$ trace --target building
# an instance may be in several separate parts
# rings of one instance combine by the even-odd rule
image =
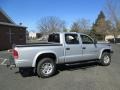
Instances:
[[[114,35],[106,35],[105,37],[105,41],[108,41],[110,39],[119,38],[120,40],[120,35],[117,35],[117,37],[114,37]]]
[[[40,33],[30,31],[29,34],[29,39],[38,39],[42,37],[42,34]]]
[[[37,34],[36,32],[29,32],[29,38],[31,39],[35,39]]]
[[[112,35],[106,35],[105,37],[105,41],[109,41],[109,39],[114,39],[114,36]]]
[[[0,7],[0,51],[3,50],[12,48],[12,45],[17,44],[26,44],[26,27],[19,25],[18,25],[3,11]]]

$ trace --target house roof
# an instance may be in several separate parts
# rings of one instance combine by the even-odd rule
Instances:
[[[16,24],[6,13],[1,7],[0,9],[0,13],[10,22],[4,22],[0,21],[0,25],[4,25],[11,26],[20,27],[27,28],[27,27],[19,25]]]
[[[0,12],[8,19],[10,23],[15,24],[16,24],[7,14],[2,8],[0,8]]]
[[[5,25],[9,26],[20,27],[27,28],[27,27],[19,25],[8,23],[4,22],[0,22],[0,25]]]

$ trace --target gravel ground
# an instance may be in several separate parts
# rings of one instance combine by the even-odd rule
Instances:
[[[112,61],[110,66],[100,66],[95,63],[87,64],[81,64],[69,66],[59,67],[59,71],[58,72],[55,76],[45,79],[39,78],[31,73],[29,73],[27,69],[23,74],[20,74],[18,69],[16,68],[12,70],[8,69],[5,65],[0,65],[0,90],[120,90],[120,45],[113,45],[114,54],[112,56]],[[6,51],[2,51],[4,52],[0,52],[0,56],[1,58],[5,58],[9,57],[9,54],[6,54]]]

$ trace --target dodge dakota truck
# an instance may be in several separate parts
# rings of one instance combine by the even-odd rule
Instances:
[[[55,73],[56,69],[56,65],[60,64],[64,64],[77,63],[83,61],[89,61],[94,60],[98,62],[100,64],[104,66],[108,66],[110,64],[111,60],[111,54],[112,50],[110,45],[109,44],[97,43],[97,41],[93,39],[89,36],[85,34],[79,33],[69,32],[71,33],[54,33],[50,34],[48,38],[48,42],[44,43],[35,44],[17,45],[13,48],[13,56],[14,58],[10,66],[14,66],[19,68],[24,67],[33,67],[39,77],[46,78],[51,76]]]

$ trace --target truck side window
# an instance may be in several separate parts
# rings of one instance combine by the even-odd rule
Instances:
[[[51,42],[60,43],[60,38],[59,34],[51,34],[50,36],[49,34],[48,42]]]
[[[85,35],[81,35],[81,39],[83,44],[93,44],[93,40],[89,37]]]
[[[65,40],[67,44],[79,44],[79,39],[77,34],[65,34]]]

